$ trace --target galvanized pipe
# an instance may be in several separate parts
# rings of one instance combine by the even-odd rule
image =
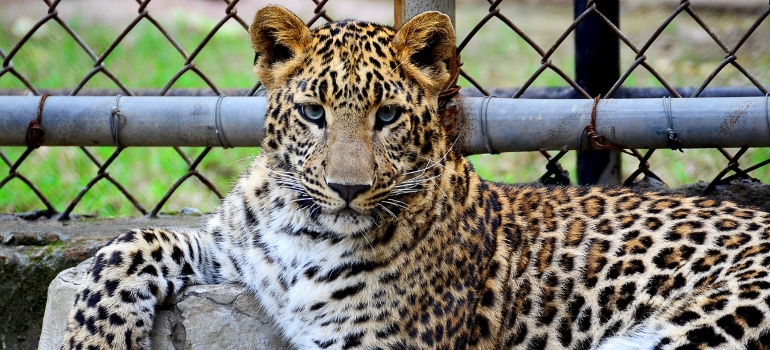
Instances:
[[[604,136],[607,142],[624,148],[653,149],[669,148],[667,129],[671,126],[683,144],[683,148],[740,147],[770,147],[770,122],[767,115],[767,97],[742,97],[737,98],[691,98],[671,99],[670,119],[666,112],[663,99],[617,99],[601,100],[597,106],[596,127],[597,134]],[[584,128],[590,124],[593,101],[584,99],[579,100],[529,99],[489,99],[487,104],[484,98],[464,98],[463,113],[467,116],[465,134],[462,138],[465,154],[478,154],[488,152],[484,134],[488,137],[490,147],[500,152],[569,149],[597,149],[587,141]]]
[[[117,97],[65,97],[51,96],[46,100],[41,119],[45,135],[41,143],[46,146],[116,146],[111,123],[118,119],[113,112],[119,112],[118,142],[124,146],[223,146],[220,137],[233,147],[258,147],[264,137],[263,128],[267,100],[263,97],[148,97],[121,97],[115,110]],[[610,143],[626,148],[668,148],[667,133],[670,124],[678,134],[684,148],[733,147],[770,147],[770,122],[767,115],[766,97],[736,97],[732,98],[694,98],[672,99],[670,119],[665,110],[663,99],[635,99],[601,100],[597,108],[596,131]],[[593,100],[517,99],[461,97],[456,101],[458,108],[457,123],[462,126],[458,146],[467,154],[500,152],[596,148],[585,139],[584,128],[590,124]],[[40,97],[0,96],[0,146],[24,146],[28,123],[36,118]],[[219,102],[219,124],[216,116]]]
[[[119,144],[126,146],[224,146],[220,138],[233,147],[259,146],[264,136],[263,126],[267,99],[258,97],[227,97],[220,99],[215,97],[119,97],[85,96],[81,97],[50,96],[45,102],[42,117],[42,126],[45,133],[43,145],[54,146],[107,146]],[[29,122],[36,118],[40,97],[29,97],[0,96],[0,145],[9,146],[25,145],[26,130]],[[113,107],[120,113],[117,141],[113,135],[113,122],[118,119],[113,113]],[[218,109],[220,122],[216,122]]]

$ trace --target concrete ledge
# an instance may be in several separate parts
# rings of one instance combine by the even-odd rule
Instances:
[[[272,322],[262,311],[257,301],[246,289],[238,285],[199,285],[186,288],[167,305],[162,306],[157,315],[151,338],[154,349],[285,349],[291,347],[283,339]],[[80,290],[93,260],[89,259],[77,266],[61,272],[50,285],[40,341],[38,350],[57,350],[61,345],[70,308],[76,292]]]
[[[0,349],[32,350],[38,347],[48,288],[50,283],[61,271],[74,266],[95,254],[100,247],[118,234],[135,227],[178,227],[189,228],[198,226],[206,217],[198,215],[165,215],[158,219],[136,218],[125,218],[111,219],[82,217],[67,221],[58,221],[46,218],[33,212],[10,215],[0,215]]]

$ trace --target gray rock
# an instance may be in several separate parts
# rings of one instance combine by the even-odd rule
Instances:
[[[164,216],[157,219],[135,218],[103,219],[85,218],[62,221],[38,217],[31,221],[23,219],[16,215],[0,215],[0,349],[32,350],[38,347],[49,285],[59,272],[74,266],[93,255],[100,247],[118,234],[135,227],[178,227],[187,228],[197,226],[206,217],[184,216]]]
[[[181,349],[285,349],[290,347],[277,330],[274,324],[265,314],[252,294],[240,285],[198,285],[186,288],[167,305],[163,305],[157,314],[151,338],[154,349],[172,350]],[[75,267],[61,272],[50,285],[41,338],[38,350],[50,350],[59,349],[62,341],[70,308],[74,299],[74,295],[84,281],[93,259],[89,259]]]
[[[64,333],[66,329],[68,315],[73,303],[75,295],[80,288],[81,284],[86,278],[87,272],[93,261],[91,257],[75,267],[65,270],[58,274],[48,287],[48,295],[38,349],[57,349],[61,346]]]

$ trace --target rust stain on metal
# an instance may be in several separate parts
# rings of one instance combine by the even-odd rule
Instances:
[[[749,109],[751,106],[751,102],[745,101],[739,108],[735,110],[730,114],[729,118],[725,119],[720,125],[719,130],[719,134],[722,135],[729,134],[734,126],[738,123],[739,120],[747,114]]]
[[[442,107],[439,108],[438,112],[441,123],[449,139],[453,140],[457,139],[456,145],[462,153],[468,155],[464,148],[465,144],[465,137],[468,133],[463,132],[466,128],[468,123],[465,114],[460,112],[464,107],[464,97],[458,93]]]
[[[403,0],[395,0],[394,3],[394,23],[393,27],[396,29],[400,28],[405,21],[406,6]]]

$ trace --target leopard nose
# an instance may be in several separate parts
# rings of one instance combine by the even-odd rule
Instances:
[[[371,187],[370,185],[346,185],[334,183],[327,183],[333,190],[339,194],[342,199],[346,201],[348,204],[358,195]]]

